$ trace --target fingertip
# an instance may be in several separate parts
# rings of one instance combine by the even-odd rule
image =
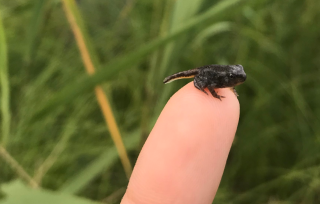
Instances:
[[[140,154],[129,183],[127,191],[121,204],[136,203],[208,203],[212,201],[219,184],[224,168],[225,164],[237,127],[239,116],[239,102],[233,92],[229,89],[217,89],[218,94],[224,96],[221,101],[210,94],[207,95],[195,88],[192,82],[182,88],[172,96],[161,113]]]
[[[204,90],[209,94],[205,94],[201,91],[194,87],[193,82],[189,82],[186,86],[183,87],[171,97],[166,106],[162,112],[160,116],[164,114],[171,115],[172,118],[174,115],[179,116],[185,115],[189,116],[196,115],[189,120],[193,122],[201,121],[201,123],[211,125],[209,124],[222,123],[238,123],[240,111],[240,105],[237,97],[230,88],[215,89],[218,95],[223,96],[220,100],[212,96],[208,89]],[[162,119],[161,116],[158,120]],[[198,118],[198,120],[195,119]]]
[[[203,94],[203,92],[194,87],[193,82],[190,82],[173,95],[168,102],[168,103],[175,99],[177,103],[181,103],[185,100],[186,100],[193,103],[193,104],[205,106],[207,108],[211,108],[222,109],[225,111],[229,111],[235,114],[239,113],[240,107],[240,105],[237,97],[230,88],[225,88],[215,89],[218,95],[222,96],[221,101],[217,98],[213,97],[207,88],[205,90],[207,94]]]

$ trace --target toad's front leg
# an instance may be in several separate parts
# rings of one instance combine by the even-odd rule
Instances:
[[[231,87],[233,88],[230,88],[237,97],[239,96],[237,92],[236,91],[235,87]]]

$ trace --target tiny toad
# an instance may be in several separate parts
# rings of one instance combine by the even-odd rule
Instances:
[[[246,73],[245,73],[242,65],[220,65],[212,64],[189,70],[176,73],[165,78],[163,82],[166,84],[178,79],[186,78],[190,78],[194,77],[194,86],[205,93],[209,94],[203,89],[208,88],[213,97],[220,99],[225,97],[219,95],[215,92],[214,88],[223,88],[230,87],[237,97],[238,95],[234,87],[242,83],[246,80]]]

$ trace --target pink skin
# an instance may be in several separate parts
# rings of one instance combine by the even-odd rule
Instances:
[[[216,89],[218,94],[226,97],[221,101],[196,89],[191,82],[175,93],[166,105],[158,119],[154,127],[142,149],[129,182],[128,187],[121,204],[211,204],[218,188],[225,166],[226,162],[237,128],[239,116],[239,103],[234,93],[228,88],[220,89]]]

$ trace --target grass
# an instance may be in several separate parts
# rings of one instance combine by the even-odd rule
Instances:
[[[97,57],[93,50],[89,51],[89,44],[90,40],[85,30],[81,16],[74,1],[72,0],[63,0],[64,6],[64,10],[71,26],[79,48],[81,55],[82,59],[88,74],[91,75],[95,73],[95,70],[98,65],[97,59],[94,66],[93,60]],[[120,134],[118,126],[115,119],[109,102],[101,86],[96,86],[94,89],[98,102],[110,132],[112,138],[114,142],[118,152],[127,176],[129,179],[132,171],[132,167],[130,163],[129,159]]]
[[[5,31],[2,20],[0,15],[0,73],[1,95],[1,101],[2,129],[1,127],[2,131],[1,143],[4,147],[9,142],[10,136],[10,123],[11,119],[10,102],[10,88],[8,72],[8,57],[7,44],[6,40]]]
[[[10,1],[0,0],[0,60],[1,82],[1,143],[10,157],[21,167],[23,172],[43,188],[88,198],[97,201],[107,200],[118,203],[127,184],[126,174],[111,137],[111,127],[106,125],[103,114],[93,91],[98,84],[109,102],[111,117],[116,121],[127,151],[130,162],[134,164],[142,144],[150,131],[161,110],[171,95],[189,80],[178,81],[168,87],[162,85],[163,77],[172,73],[211,63],[242,64],[248,76],[246,83],[237,88],[241,107],[241,116],[235,141],[232,148],[221,184],[214,203],[319,203],[320,127],[320,110],[318,106],[320,100],[319,71],[319,26],[315,26],[320,19],[319,11],[320,4],[317,0],[284,2],[273,0],[256,1],[252,0],[241,1],[233,0],[212,2],[208,0],[186,1],[146,1],[70,1],[74,8],[80,9],[75,16],[81,20],[77,23],[85,40],[84,44],[96,73],[90,76],[84,71],[86,66],[63,8],[63,3],[59,1]],[[25,178],[6,159],[0,159],[0,183],[8,182],[18,177]]]

